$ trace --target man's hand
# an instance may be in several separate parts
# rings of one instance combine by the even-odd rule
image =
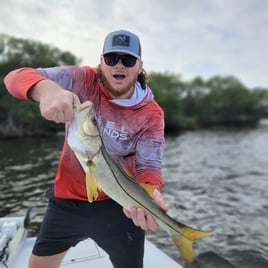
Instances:
[[[54,82],[50,80],[42,80],[33,87],[30,92],[29,97],[33,100],[39,102],[41,115],[46,119],[58,123],[64,123],[73,120],[74,115],[74,111],[73,106],[76,104],[80,104],[80,101],[77,95],[69,91],[64,89]]]
[[[159,226],[151,214],[146,214],[143,208],[139,207],[133,207],[129,210],[125,209],[126,208],[123,209],[124,213],[128,218],[132,219],[133,222],[136,226],[140,226],[143,230],[147,230],[149,229],[154,232],[158,231],[159,227]],[[168,209],[164,201],[161,193],[156,189],[155,189],[153,193],[152,197],[156,204],[162,208],[163,210],[167,211]]]

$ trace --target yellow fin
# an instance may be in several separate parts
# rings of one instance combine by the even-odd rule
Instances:
[[[139,183],[139,185],[147,191],[150,196],[152,196],[154,191],[154,190],[158,188],[158,185],[154,185],[149,183]]]
[[[183,225],[182,230],[182,234],[175,233],[175,232],[171,235],[173,240],[175,244],[179,250],[182,257],[186,262],[190,263],[193,261],[194,257],[193,242],[196,240],[209,236],[213,234],[212,232],[204,231],[195,229],[185,225]]]
[[[94,167],[89,167],[89,173],[86,174],[86,188],[88,200],[90,202],[92,202],[97,199],[99,193],[98,190],[100,189],[100,185],[96,178],[95,179],[94,173],[93,171]]]

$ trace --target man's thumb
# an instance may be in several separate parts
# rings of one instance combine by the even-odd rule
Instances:
[[[80,105],[81,103],[79,97],[75,94],[74,93],[72,94],[73,98],[73,105]]]

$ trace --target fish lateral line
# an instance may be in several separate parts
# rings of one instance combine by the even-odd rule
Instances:
[[[102,145],[101,150],[103,156],[112,173],[114,178],[117,183],[125,193],[128,196],[136,202],[142,207],[144,207],[142,203],[131,195],[129,193],[117,178],[117,177],[108,160],[107,161],[107,157],[109,157],[115,166],[124,174],[126,178],[134,184],[139,184],[127,174],[126,173],[120,164],[115,161],[109,154],[106,149],[104,145]],[[188,238],[184,232],[176,229],[166,221],[163,218],[161,221],[167,226],[174,232],[192,241],[192,239]],[[171,218],[164,210],[159,207],[166,215],[170,220],[175,222],[177,224],[178,228],[184,228],[188,226],[178,222]],[[159,218],[155,212],[147,208],[145,209],[157,219],[159,219]],[[146,194],[149,194],[141,187],[142,191]],[[153,202],[154,202],[152,198],[150,197],[152,201]],[[189,228],[193,229],[194,228],[190,227]]]

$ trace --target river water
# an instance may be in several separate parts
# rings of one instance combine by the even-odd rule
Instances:
[[[222,268],[242,267],[247,268],[268,268],[268,124],[261,124],[257,129],[251,129],[235,130],[231,129],[203,130],[183,133],[177,136],[167,137],[163,162],[164,187],[163,192],[165,200],[169,207],[169,214],[181,222],[196,228],[213,231],[214,235],[196,242],[194,246],[197,257],[194,263],[190,265],[184,264],[172,242],[165,231],[161,230],[156,234],[148,232],[147,238],[182,265],[187,268]],[[53,138],[26,138],[14,140],[0,140],[0,216],[6,216],[23,215],[28,207],[33,207],[31,228],[28,235],[35,235],[40,225],[46,204],[44,192],[53,181],[63,140],[60,136]]]

